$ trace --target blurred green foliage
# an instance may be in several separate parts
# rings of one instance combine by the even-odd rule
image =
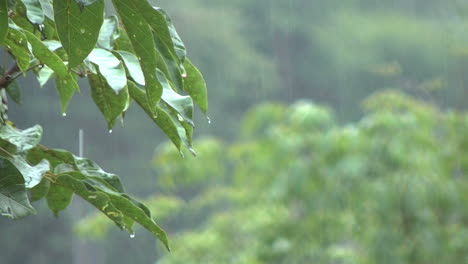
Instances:
[[[334,113],[329,109],[304,100],[288,106],[280,104],[263,104],[249,111],[243,122],[243,131],[236,142],[229,144],[210,139],[199,140],[199,158],[181,161],[176,151],[169,147],[159,148],[154,160],[161,195],[153,197],[147,201],[168,230],[173,230],[173,251],[157,263],[167,264],[188,263],[447,263],[464,263],[468,261],[468,208],[468,152],[468,113],[442,110],[436,107],[391,90],[374,94],[362,103],[366,114],[359,122],[341,125],[335,121]],[[84,234],[95,236],[104,227],[92,228],[99,220],[99,216],[81,223],[77,228]]]

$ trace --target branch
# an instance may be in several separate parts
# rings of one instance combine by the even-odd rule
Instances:
[[[3,76],[0,77],[0,90],[3,89],[7,88],[10,83],[15,79],[14,76],[21,71],[20,70],[20,69],[16,63],[11,69],[6,72],[5,72]]]

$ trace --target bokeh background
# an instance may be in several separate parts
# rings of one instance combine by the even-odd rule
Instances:
[[[167,9],[186,45],[191,59],[203,73],[208,84],[211,125],[198,110],[196,120],[195,147],[199,157],[181,156],[149,119],[136,108],[131,108],[123,125],[109,134],[103,119],[89,97],[86,80],[81,80],[82,93],[73,99],[66,117],[62,117],[57,95],[51,83],[40,89],[33,75],[22,79],[22,106],[10,105],[10,118],[23,129],[38,123],[44,127],[43,143],[49,147],[69,149],[77,154],[79,129],[84,131],[84,155],[96,161],[106,170],[119,174],[130,193],[148,202],[157,221],[168,231],[173,249],[171,253],[166,252],[158,241],[143,229],[138,229],[132,239],[75,197],[71,208],[55,218],[43,202],[35,204],[40,214],[18,221],[0,218],[0,263],[113,263],[207,264],[336,263],[468,263],[468,14],[468,1],[458,0],[190,0],[178,1],[160,0],[152,3]],[[2,58],[1,63],[8,64],[8,58]]]

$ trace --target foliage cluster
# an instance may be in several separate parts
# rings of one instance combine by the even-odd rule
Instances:
[[[193,115],[194,101],[206,115],[208,105],[205,83],[199,71],[186,57],[186,49],[166,12],[162,8],[152,6],[145,0],[130,1],[113,0],[112,5],[118,16],[105,16],[105,0],[55,0],[14,1],[0,0],[0,43],[3,54],[9,53],[15,62],[9,70],[1,69],[0,88],[2,92],[0,107],[0,213],[15,220],[36,213],[29,200],[35,201],[45,198],[50,209],[56,214],[68,206],[74,194],[78,195],[98,209],[119,227],[132,233],[134,222],[139,223],[155,235],[168,247],[167,235],[154,221],[148,208],[125,193],[118,175],[104,172],[94,161],[76,156],[65,150],[50,149],[40,144],[42,129],[39,125],[23,130],[17,128],[7,117],[7,93],[14,102],[20,103],[21,94],[15,79],[32,71],[41,86],[53,78],[59,96],[64,117],[68,105],[74,93],[81,92],[77,81],[79,77],[88,79],[92,99],[105,118],[110,133],[118,119],[123,119],[132,102],[136,102],[148,116],[169,138],[180,151],[185,146],[192,152]]]

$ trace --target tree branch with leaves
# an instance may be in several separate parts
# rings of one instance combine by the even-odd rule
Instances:
[[[14,65],[6,71],[0,66],[0,87],[3,99],[0,104],[0,214],[16,220],[36,213],[30,201],[46,199],[50,209],[56,214],[67,208],[74,194],[78,195],[103,213],[121,229],[133,233],[133,223],[138,223],[158,237],[169,250],[168,237],[154,220],[146,206],[126,194],[118,176],[104,171],[93,161],[73,154],[65,150],[51,149],[40,144],[43,130],[39,125],[26,129],[17,129],[7,117],[7,96],[16,102],[20,103],[20,92],[15,79],[32,71],[41,86],[53,79],[60,101],[62,114],[66,115],[67,107],[75,92],[80,92],[77,78],[88,78],[92,98],[106,121],[110,132],[118,119],[124,119],[126,112],[134,101],[168,137],[179,151],[186,147],[194,154],[192,147],[193,119],[194,103],[206,115],[208,106],[206,86],[202,75],[187,57],[184,45],[167,13],[161,8],[152,6],[145,0],[111,0],[117,15],[107,16],[104,11],[105,0],[0,0],[0,48],[4,54],[10,54]]]

